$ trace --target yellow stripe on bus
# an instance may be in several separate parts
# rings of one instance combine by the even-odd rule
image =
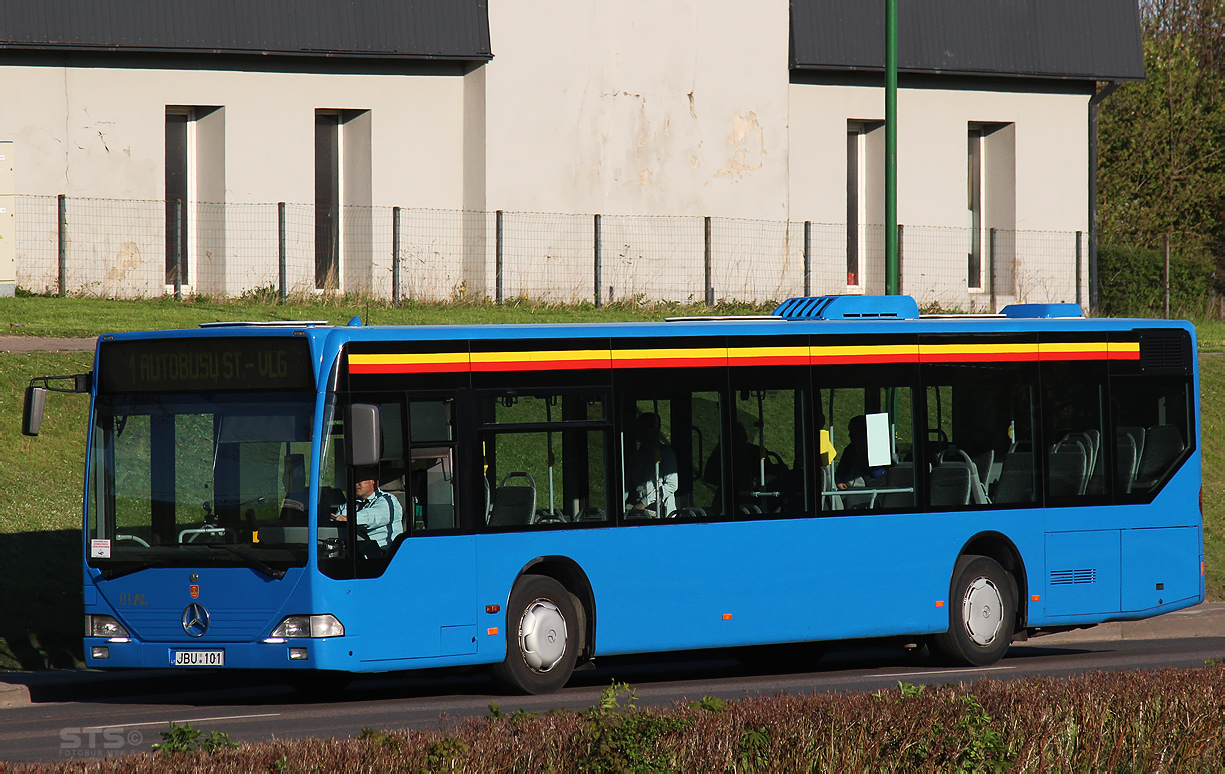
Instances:
[[[565,350],[561,351],[528,351],[506,352],[471,352],[471,362],[478,363],[550,362],[559,361],[609,360],[609,350]]]
[[[919,348],[920,354],[931,355],[994,354],[1035,354],[1039,352],[1038,345],[1034,343],[1023,344],[922,344]]]
[[[623,360],[706,359],[728,357],[728,348],[696,348],[694,349],[647,349],[613,350],[611,354],[614,361]]]
[[[919,351],[919,346],[914,344],[905,344],[903,345],[840,346],[814,346],[809,348],[811,356],[816,358],[827,357],[845,357],[903,355],[916,356]]]

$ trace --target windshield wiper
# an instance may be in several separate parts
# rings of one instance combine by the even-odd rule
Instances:
[[[275,580],[281,580],[285,575],[285,571],[273,568],[256,558],[240,550],[236,547],[228,544],[213,543],[203,544],[212,549],[223,549],[228,551],[243,560],[247,566],[270,577]]]
[[[110,580],[135,573],[150,568],[169,565],[170,561],[165,559],[150,560],[138,561],[128,564],[117,566],[109,566],[100,570],[100,577],[104,580]]]

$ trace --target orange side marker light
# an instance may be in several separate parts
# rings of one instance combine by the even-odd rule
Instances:
[[[1036,595],[1032,595],[1031,600],[1031,601],[1036,602],[1040,601],[1040,595],[1034,594]]]
[[[495,604],[491,605],[487,605],[485,608],[485,613],[492,614],[500,612],[500,605]]]
[[[724,613],[722,616],[722,620],[727,621],[732,620],[733,615],[730,613]]]
[[[487,634],[491,636],[497,635],[500,630],[496,627],[492,627],[487,630]]]
[[[938,600],[934,603],[937,608],[944,607],[946,602],[942,600]]]

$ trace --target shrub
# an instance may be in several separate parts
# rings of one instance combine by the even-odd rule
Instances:
[[[1103,316],[1138,316],[1153,317],[1162,315],[1164,300],[1164,255],[1163,251],[1103,244],[1098,251],[1099,309]],[[1213,259],[1208,255],[1189,253],[1172,253],[1170,263],[1170,300],[1172,316],[1203,316],[1215,305],[1219,280]]]

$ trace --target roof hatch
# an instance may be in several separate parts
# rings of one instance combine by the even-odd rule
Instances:
[[[1072,303],[1032,303],[1030,304],[1014,304],[1005,306],[1000,312],[1005,318],[1020,319],[1084,318],[1083,313],[1079,305]]]

